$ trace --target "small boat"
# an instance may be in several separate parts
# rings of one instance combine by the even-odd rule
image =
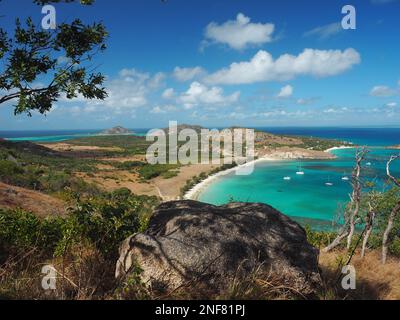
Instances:
[[[329,182],[325,183],[326,186],[333,186],[333,183]]]
[[[299,167],[298,168],[298,172],[297,170],[296,175],[304,175],[305,174],[304,171],[303,171],[301,166]]]
[[[302,168],[301,164],[298,168],[298,172],[297,170],[296,175],[304,175],[305,173],[302,169]]]
[[[343,176],[342,179],[344,181],[348,181],[351,179],[349,177],[345,176]]]
[[[287,176],[288,177],[284,177],[283,179],[289,181],[287,180],[291,180],[291,177]]]
[[[368,166],[371,166],[372,164],[373,163],[369,162],[365,164]]]

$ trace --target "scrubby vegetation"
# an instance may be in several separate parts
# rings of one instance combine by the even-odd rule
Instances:
[[[319,151],[323,151],[327,150],[331,148],[343,146],[355,146],[348,143],[342,141],[330,139],[326,139],[310,137],[303,137],[299,136],[301,137],[296,137],[299,138],[302,142],[302,144],[298,146],[305,149],[309,149]]]
[[[173,177],[177,175],[177,171],[176,171],[179,167],[179,165],[158,164],[152,165],[147,164],[139,168],[138,172],[143,180],[149,180],[156,177],[161,176],[165,178],[169,178]]]
[[[77,172],[83,172],[92,173],[96,172],[96,164],[95,160],[64,157],[59,154],[51,152],[47,149],[28,143],[12,143],[0,141],[0,181],[9,184],[30,189],[41,191],[50,194],[64,192],[70,193],[72,192],[79,193],[83,195],[96,195],[101,191],[94,185],[86,182],[72,173]]]
[[[68,141],[69,144],[83,146],[92,146],[112,148],[118,148],[123,151],[115,151],[114,154],[119,156],[126,155],[144,155],[151,142],[147,142],[145,138],[137,136],[129,135],[118,135],[116,136],[95,136],[80,138]]]
[[[111,193],[105,193],[93,199],[85,200],[76,199],[76,204],[67,217],[49,217],[45,219],[41,219],[31,213],[18,210],[0,210],[0,298],[46,298],[44,289],[40,291],[41,265],[50,264],[55,266],[57,270],[62,270],[64,276],[60,277],[63,286],[53,292],[51,298],[103,298],[109,294],[114,294],[115,287],[114,278],[115,261],[118,257],[118,248],[121,242],[131,234],[145,230],[153,208],[159,203],[155,197],[137,196],[126,189],[121,189]]]

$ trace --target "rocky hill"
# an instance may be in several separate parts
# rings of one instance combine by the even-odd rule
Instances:
[[[118,135],[133,134],[133,132],[121,126],[117,126],[110,129],[105,130],[100,133],[102,135]]]

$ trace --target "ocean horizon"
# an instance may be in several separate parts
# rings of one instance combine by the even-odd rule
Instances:
[[[357,145],[378,146],[388,146],[400,144],[400,127],[376,127],[372,126],[368,127],[300,127],[295,126],[291,127],[248,127],[257,130],[268,132],[275,134],[286,135],[304,136],[339,140],[353,143]],[[63,130],[0,130],[0,138],[12,141],[51,142],[60,142],[81,137],[97,135],[106,129],[65,129]],[[134,135],[143,136],[153,128],[128,128]],[[215,127],[222,130],[225,127]],[[215,128],[211,126],[209,129]]]

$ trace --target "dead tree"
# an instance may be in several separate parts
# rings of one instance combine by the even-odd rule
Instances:
[[[364,234],[363,239],[362,247],[361,252],[361,258],[364,258],[367,244],[370,236],[372,232],[373,228],[374,221],[376,216],[375,209],[371,204],[372,203],[368,203],[369,209],[366,217]]]
[[[365,147],[361,149],[357,149],[356,154],[356,164],[353,171],[352,178],[352,188],[353,190],[350,196],[351,202],[346,208],[344,214],[344,218],[345,220],[343,226],[337,236],[333,241],[333,242],[323,249],[323,252],[328,252],[337,246],[347,237],[347,249],[350,250],[352,238],[354,234],[355,226],[360,220],[361,194],[362,196],[362,185],[360,179],[362,163],[367,155],[368,151]]]
[[[399,201],[392,210],[389,216],[386,228],[383,235],[382,244],[382,263],[385,264],[387,259],[389,237],[392,230],[393,229],[394,221],[400,210],[400,201]],[[400,187],[400,181],[394,177],[391,173],[390,167],[393,161],[400,159],[400,155],[396,156],[391,156],[391,157],[387,163],[386,169],[389,180],[393,182],[397,187]]]

